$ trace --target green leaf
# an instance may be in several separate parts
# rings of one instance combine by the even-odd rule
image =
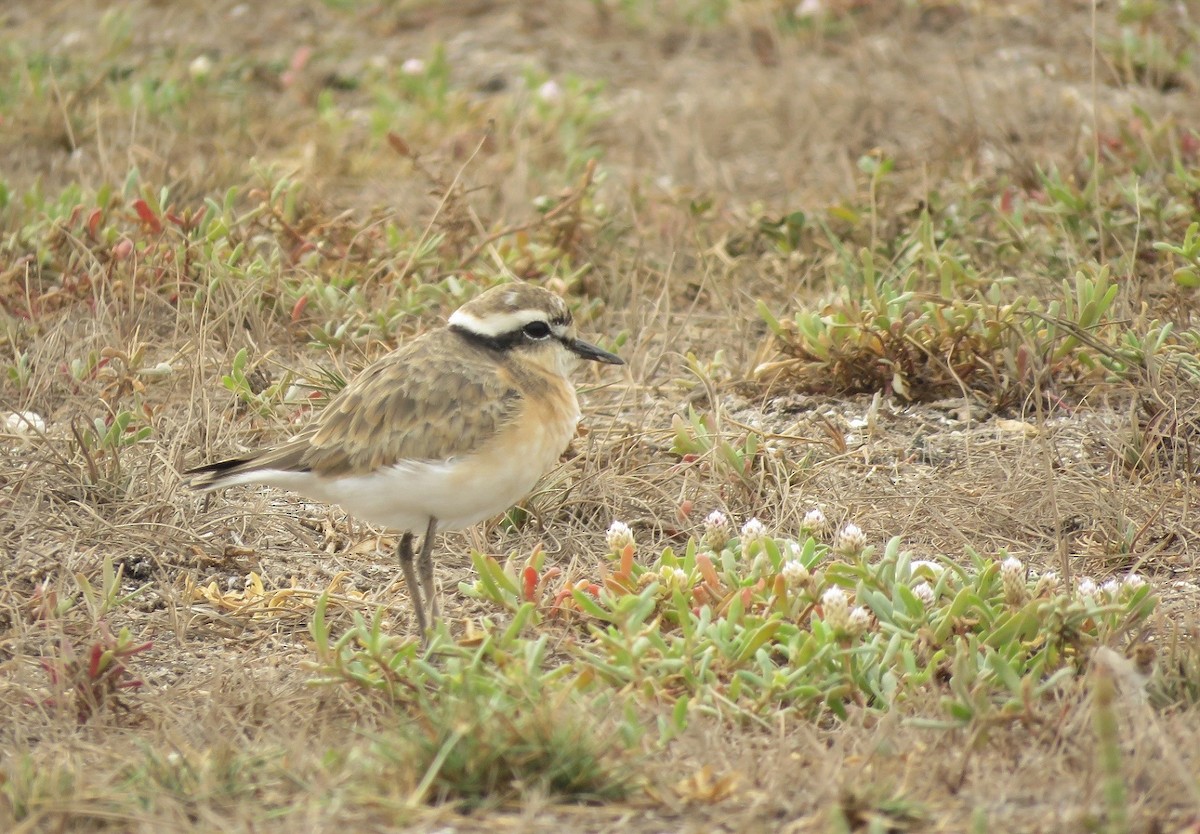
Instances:
[[[525,627],[536,615],[536,604],[528,601],[520,605],[510,624],[506,629],[498,645],[503,646],[513,645]]]
[[[1186,266],[1175,270],[1172,277],[1175,283],[1179,286],[1186,289],[1195,289],[1200,287],[1200,275],[1194,267]]]
[[[571,595],[574,600],[582,612],[598,620],[605,622],[616,622],[613,614],[603,608],[591,594],[585,590],[572,589]]]
[[[1007,659],[994,650],[989,650],[985,658],[988,665],[1013,696],[1019,696],[1021,691],[1021,677]]]
[[[760,648],[772,639],[782,623],[777,619],[771,619],[756,628],[746,630],[743,634],[741,645],[734,659],[739,663],[744,663],[751,659]]]

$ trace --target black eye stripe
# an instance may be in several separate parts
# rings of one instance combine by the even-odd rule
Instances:
[[[530,340],[541,341],[553,337],[565,343],[563,339],[555,335],[551,327],[545,322],[540,320],[531,322],[516,330],[494,336],[490,336],[478,333],[460,325],[450,325],[449,330],[470,342],[483,347],[500,352],[506,352],[514,349],[523,344],[528,344]],[[540,336],[529,334],[528,329],[532,326],[536,327],[539,325],[545,329],[545,334]]]

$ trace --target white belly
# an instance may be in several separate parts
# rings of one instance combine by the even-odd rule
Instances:
[[[295,491],[315,500],[341,505],[350,515],[375,525],[403,531],[424,532],[431,517],[438,519],[438,531],[459,530],[500,514],[527,496],[543,475],[556,465],[575,432],[576,421],[543,427],[542,431],[509,434],[505,441],[493,444],[473,456],[438,462],[406,462],[366,474],[332,478],[318,476],[312,473],[271,470],[257,471],[238,481],[262,483]]]

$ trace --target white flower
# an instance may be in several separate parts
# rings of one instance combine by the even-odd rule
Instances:
[[[407,59],[402,63],[401,68],[402,73],[409,76],[416,76],[424,74],[426,69],[426,64],[422,59],[413,57]]]
[[[1002,577],[1018,577],[1024,580],[1025,570],[1023,563],[1016,557],[1010,556],[1001,563],[1001,571]]]
[[[607,532],[606,537],[607,545],[611,553],[618,554],[622,553],[626,547],[634,544],[634,536],[629,526],[623,522],[614,519]]]
[[[1082,599],[1094,599],[1098,592],[1098,588],[1094,580],[1089,577],[1084,577],[1079,580],[1077,587],[1077,594]]]
[[[1001,581],[1005,599],[1010,604],[1017,605],[1024,601],[1026,593],[1025,568],[1023,564],[1019,559],[1010,556],[1000,564]]]
[[[664,565],[659,569],[660,590],[664,596],[670,595],[676,589],[687,591],[691,586],[689,574],[680,568]]]
[[[741,528],[741,542],[745,550],[749,545],[767,538],[767,531],[765,526],[759,519],[751,517]]]
[[[211,59],[207,55],[201,54],[191,61],[188,68],[189,74],[193,79],[202,80],[208,77],[211,72],[213,64]]]
[[[801,532],[805,534],[814,536],[823,534],[827,532],[829,527],[829,522],[822,510],[817,507],[808,511],[801,522],[800,527]]]
[[[720,510],[713,510],[704,520],[705,530],[703,540],[706,545],[715,551],[723,549],[732,533],[732,527],[726,516]]]
[[[856,606],[849,613],[846,631],[852,636],[860,636],[866,632],[870,625],[871,620],[871,616],[868,610],[862,606]]]
[[[924,607],[929,607],[935,602],[935,594],[933,589],[926,581],[922,581],[912,587],[913,595],[921,602]]]
[[[543,83],[538,90],[538,97],[543,101],[549,103],[556,102],[562,98],[562,90],[559,84],[552,79]]]
[[[1121,589],[1121,583],[1113,577],[1103,583],[1100,587],[1100,592],[1106,601],[1114,601],[1117,599]]]
[[[1130,573],[1122,579],[1122,584],[1125,591],[1132,594],[1141,588],[1146,585],[1146,581],[1143,577],[1136,573]]]
[[[821,599],[824,621],[835,631],[846,631],[849,625],[849,608],[848,599],[844,591],[840,588],[835,586],[828,589],[824,592]]]
[[[861,555],[867,544],[867,539],[865,534],[856,524],[850,523],[844,526],[837,534],[834,541],[834,549],[846,555],[854,556]]]
[[[1035,596],[1042,596],[1044,592],[1050,596],[1057,595],[1061,590],[1061,581],[1056,571],[1048,571],[1039,577],[1035,586]]]
[[[780,572],[787,586],[791,588],[795,588],[807,584],[811,578],[811,575],[807,568],[797,559],[788,559],[783,565]]]

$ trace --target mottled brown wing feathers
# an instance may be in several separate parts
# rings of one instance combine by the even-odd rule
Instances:
[[[274,467],[310,470],[323,475],[362,473],[406,459],[438,461],[469,454],[515,419],[521,406],[521,393],[497,366],[497,357],[448,330],[435,331],[369,366],[329,404],[312,429],[270,454],[278,457]]]

